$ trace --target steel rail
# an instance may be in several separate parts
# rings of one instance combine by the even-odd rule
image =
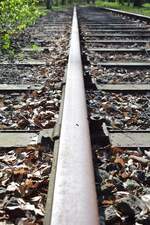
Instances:
[[[138,19],[144,20],[150,22],[150,17],[148,16],[143,15],[129,12],[124,11],[110,8],[104,7],[99,7],[105,10],[120,14],[128,16],[131,16]]]
[[[66,85],[64,105],[59,149],[57,165],[54,191],[50,224],[53,225],[98,225],[99,223],[94,177],[89,130],[88,124],[86,104],[83,76],[81,58],[80,49],[79,34],[76,9],[75,7],[72,25],[72,30],[68,65]]]

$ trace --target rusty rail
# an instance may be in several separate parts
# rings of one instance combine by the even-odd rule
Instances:
[[[74,8],[74,13],[72,25],[72,30],[67,75],[65,94],[64,106],[60,140],[58,157],[55,183],[50,224],[53,225],[98,225],[99,223],[96,196],[91,149],[90,138],[87,115],[86,103],[84,85],[82,67],[80,52],[80,47],[78,26],[76,8]]]

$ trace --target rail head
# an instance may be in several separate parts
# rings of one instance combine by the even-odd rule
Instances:
[[[72,31],[70,45],[69,57],[67,75],[65,92],[64,107],[62,121],[59,149],[57,165],[54,191],[50,224],[53,225],[99,225],[98,211],[95,186],[92,158],[89,129],[88,124],[88,118],[87,114],[85,93],[83,77],[81,57],[78,25],[76,8],[74,8],[74,12],[72,26]]]
[[[105,10],[117,13],[128,16],[133,17],[137,19],[143,20],[149,22],[150,22],[150,16],[147,16],[139,14],[128,12],[120,10],[110,8],[104,7],[99,7]]]

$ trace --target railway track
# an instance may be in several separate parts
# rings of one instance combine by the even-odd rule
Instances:
[[[92,144],[92,149],[94,157],[94,162],[97,192],[98,204],[100,219],[100,224],[144,224],[149,223],[149,182],[149,142],[150,138],[149,103],[150,97],[149,92],[150,88],[149,81],[150,75],[149,68],[150,64],[149,45],[150,38],[149,33],[149,23],[147,18],[143,19],[138,17],[128,16],[125,14],[111,12],[104,9],[79,9],[79,15],[80,33],[82,41],[82,50],[87,102]],[[145,215],[142,215],[144,208],[146,211]]]
[[[149,93],[150,89],[150,28],[149,19],[127,14],[96,8],[74,8],[72,26],[71,22],[72,12],[56,13],[40,18],[38,22],[26,31],[30,36],[28,41],[22,44],[22,52],[15,56],[13,61],[8,58],[0,57],[0,105],[0,115],[1,121],[0,144],[1,186],[0,193],[2,205],[1,212],[1,221],[5,224],[30,224],[73,225],[78,224],[85,225],[110,224],[130,225],[149,224],[150,202],[150,173],[149,168],[150,154],[149,150],[150,146],[150,110],[149,105],[150,97]]]

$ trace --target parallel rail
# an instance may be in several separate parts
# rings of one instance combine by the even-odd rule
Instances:
[[[103,7],[103,9],[105,9],[109,11],[117,13],[121,15],[123,15],[130,16],[135,18],[140,19],[143,21],[145,21],[149,22],[150,20],[150,16],[147,16],[134,13],[127,12],[120,10],[113,9],[111,8]]]
[[[150,133],[150,120],[148,112],[149,101],[150,97],[149,93],[150,89],[150,75],[149,71],[150,65],[149,61],[150,57],[149,52],[149,26],[150,18],[143,19],[138,15],[123,13],[119,13],[115,10],[111,10],[103,9],[97,8],[79,9],[79,20],[82,42],[82,50],[84,66],[84,71],[87,94],[88,110],[89,114],[92,142],[92,148],[95,158],[94,162],[96,173],[96,184],[97,188],[100,223],[112,224],[118,219],[118,223],[124,223],[124,221],[120,222],[118,215],[127,219],[125,223],[131,222],[132,219],[138,223],[138,217],[132,203],[130,207],[134,210],[135,214],[131,219],[127,212],[125,212],[123,204],[131,202],[130,195],[142,199],[142,193],[130,192],[128,187],[121,190],[129,193],[129,197],[123,195],[122,197],[117,195],[120,190],[115,183],[115,178],[123,184],[128,181],[134,182],[136,179],[131,177],[123,179],[120,174],[128,169],[127,163],[130,157],[130,151],[144,161],[149,165],[149,159],[143,152],[149,147]],[[124,161],[125,167],[122,163],[121,171],[111,168],[116,166],[114,159],[117,158]],[[143,162],[138,161],[133,161],[133,165],[137,165],[138,169],[146,174],[145,168],[139,169]],[[144,186],[149,187],[148,181],[143,184],[141,181],[140,188],[144,191]],[[145,98],[145,104],[138,105],[137,100],[141,101]],[[147,35],[147,40],[143,40],[142,32]],[[108,182],[114,187],[111,189],[107,184]],[[133,122],[132,118],[138,118]],[[132,26],[133,32],[130,31]],[[138,116],[135,112],[139,112]],[[144,209],[141,206],[141,211]],[[134,160],[137,158],[133,156]],[[118,205],[123,207],[121,209]]]

